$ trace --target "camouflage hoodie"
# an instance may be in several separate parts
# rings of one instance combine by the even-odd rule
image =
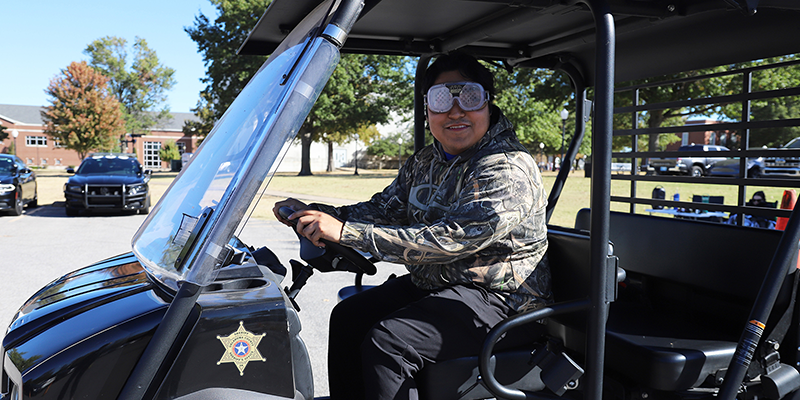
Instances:
[[[447,161],[438,142],[424,148],[409,158],[392,184],[366,202],[337,208],[323,206],[321,209],[345,221],[341,239],[342,244],[367,252],[384,261],[406,264],[414,282],[419,288],[431,290],[456,284],[476,284],[498,294],[517,311],[533,310],[550,301],[550,270],[544,257],[547,247],[545,216],[546,196],[540,173],[528,151],[519,142],[511,124],[503,115],[471,149]]]

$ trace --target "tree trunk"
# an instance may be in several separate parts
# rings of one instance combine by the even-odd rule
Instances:
[[[333,142],[329,141],[328,144],[328,159],[326,171],[331,173],[334,169],[333,148]]]
[[[301,144],[301,170],[298,175],[301,176],[309,176],[313,175],[311,171],[310,162],[310,149],[312,142],[312,132],[300,132]]]
[[[661,126],[664,120],[664,115],[663,110],[652,110],[649,117],[648,122],[648,128],[656,128]],[[648,137],[648,147],[647,151],[652,152],[656,151],[660,151],[658,146],[659,142],[659,134],[649,134]],[[646,165],[649,164],[649,159],[645,158],[642,165]]]
[[[664,115],[663,110],[653,110],[650,114],[648,121],[648,128],[655,128],[660,127],[663,123],[664,119]],[[658,145],[659,141],[659,134],[650,134],[648,140],[648,151],[659,151]]]

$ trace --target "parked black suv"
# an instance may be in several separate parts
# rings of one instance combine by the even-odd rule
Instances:
[[[64,191],[66,202],[66,213],[70,216],[77,215],[81,209],[88,211],[95,209],[135,210],[143,214],[149,213],[150,197],[148,183],[151,176],[151,170],[144,170],[134,154],[100,153],[92,153],[81,163],[77,171],[70,168],[66,169],[68,173],[75,173],[64,186]]]
[[[0,210],[8,210],[11,215],[17,216],[22,214],[24,206],[32,207],[36,207],[38,202],[36,177],[34,172],[25,165],[17,156],[4,154],[0,154]]]
[[[711,155],[707,156],[668,158],[651,158],[649,164],[642,166],[642,170],[650,174],[676,174],[689,175],[697,177],[706,175],[709,168],[719,161],[726,160],[726,157],[716,157]],[[727,147],[715,145],[697,145],[694,144],[682,146],[677,150],[680,152],[688,151],[697,152],[714,152],[729,151]]]

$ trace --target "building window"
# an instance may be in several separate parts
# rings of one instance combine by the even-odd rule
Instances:
[[[49,163],[48,162],[46,158],[42,158],[44,159],[40,159],[40,165],[45,166]]]
[[[31,147],[47,147],[47,137],[45,136],[26,136],[26,146]]]
[[[62,159],[55,159],[54,162],[55,165],[61,165],[62,163]]]
[[[53,147],[56,148],[62,148],[64,147],[61,143],[60,139],[58,138],[52,138],[53,143]]]
[[[161,161],[159,153],[162,144],[159,142],[149,142],[145,141],[144,144],[144,168],[151,169],[161,169]]]
[[[185,152],[186,144],[182,142],[177,142],[176,144],[180,155],[183,155]]]
[[[33,159],[29,158],[26,158],[26,164],[31,165],[33,164]]]

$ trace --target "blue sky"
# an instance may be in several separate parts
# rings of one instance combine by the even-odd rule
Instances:
[[[138,0],[133,2],[114,0],[51,0],[4,1],[0,22],[0,104],[44,106],[50,104],[45,92],[50,80],[73,61],[89,60],[83,51],[89,43],[104,36],[116,36],[126,39],[130,45],[137,36],[145,39],[151,49],[155,50],[162,64],[174,69],[177,83],[168,93],[168,106],[172,112],[188,112],[196,104],[200,90],[205,86],[199,81],[205,74],[205,67],[196,45],[184,31],[184,27],[193,26],[195,16],[203,13],[213,20],[216,16],[216,8],[207,0]]]

